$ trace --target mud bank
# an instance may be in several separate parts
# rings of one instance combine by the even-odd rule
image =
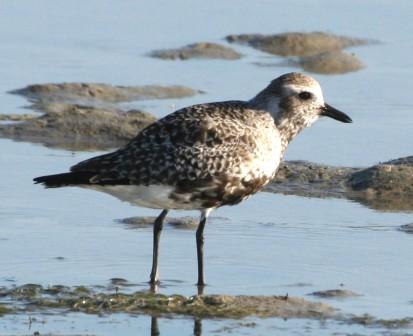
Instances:
[[[239,59],[243,56],[233,49],[216,43],[201,42],[188,45],[180,48],[174,49],[169,49],[155,50],[149,53],[149,56],[166,60],[178,60],[201,59],[213,59],[234,60]]]
[[[253,316],[263,318],[274,317],[287,319],[294,318],[301,318],[325,321],[331,320],[346,325],[356,324],[368,327],[382,327],[390,329],[413,328],[413,318],[408,317],[393,319],[379,319],[367,314],[362,315],[346,314],[340,312],[328,304],[320,302],[313,302],[300,298],[284,296],[269,296],[197,295],[191,296],[155,294],[147,291],[124,293],[120,291],[124,286],[110,286],[106,288],[101,286],[89,287],[82,286],[70,287],[59,285],[45,287],[35,284],[28,284],[9,288],[0,287],[0,298],[4,304],[0,308],[0,316],[9,314],[13,315],[33,313],[50,314],[60,314],[64,312],[79,312],[102,316],[117,313],[123,313],[140,315],[145,314],[154,317],[172,317],[176,316],[193,317],[199,320],[219,318],[224,319],[238,319]]]
[[[9,122],[0,124],[0,137],[43,144],[47,146],[72,150],[104,150],[119,147],[125,144],[141,130],[156,120],[153,116],[146,112],[139,110],[124,111],[118,103],[127,101],[153,99],[181,98],[191,96],[201,92],[186,87],[178,86],[138,86],[130,87],[88,83],[64,83],[56,84],[31,85],[11,92],[11,93],[25,96],[31,103],[30,108],[45,114],[39,115],[1,115],[1,120]]]
[[[279,34],[269,35],[253,34],[231,35],[227,36],[226,40],[231,43],[245,44],[257,49],[273,55],[289,57],[286,62],[276,63],[265,63],[262,62],[254,63],[260,66],[296,66],[310,72],[324,74],[341,74],[361,70],[365,65],[353,54],[346,53],[341,49],[357,46],[371,44],[376,42],[371,40],[341,36],[320,32],[312,32],[308,33],[300,32],[289,32]]]
[[[336,311],[329,305],[317,302],[313,302],[300,298],[277,296],[249,296],[211,295],[191,296],[154,294],[146,291],[140,291],[129,294],[123,293],[117,290],[110,292],[82,286],[74,287],[59,286],[43,287],[32,283],[18,287],[0,289],[0,297],[9,304],[5,307],[4,314],[61,309],[67,311],[82,312],[92,314],[105,314],[118,312],[138,314],[163,315],[178,315],[193,316],[203,318],[240,318],[248,316],[292,318],[312,318],[321,319],[333,317]]]
[[[389,211],[413,211],[413,155],[379,164],[365,169],[345,167],[335,167],[300,161],[284,162],[274,180],[266,189],[267,191],[289,195],[323,198],[344,198],[356,201],[373,209]]]
[[[234,43],[245,44],[260,50],[274,55],[285,56],[311,56],[327,52],[340,50],[349,47],[371,44],[373,41],[366,39],[346,37],[322,32],[287,32],[285,33],[275,34],[271,35],[253,34],[229,35],[224,38],[229,42]]]
[[[49,147],[58,148],[62,148],[70,150],[105,150],[118,147],[125,144],[141,130],[156,120],[156,118],[145,112],[137,110],[124,111],[117,109],[109,109],[72,104],[59,103],[43,103],[37,107],[45,112],[45,114],[27,119],[18,123],[4,124],[0,124],[0,137],[12,139],[18,141],[24,141],[42,144]]]
[[[31,101],[52,102],[69,102],[83,104],[97,102],[115,103],[139,100],[161,99],[176,98],[180,98],[192,96],[201,92],[184,86],[161,86],[155,85],[133,86],[115,86],[99,83],[51,83],[47,84],[40,84],[30,85],[24,88],[10,91],[9,93],[21,95],[27,98]]]

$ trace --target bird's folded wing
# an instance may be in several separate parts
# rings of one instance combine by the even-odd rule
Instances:
[[[239,164],[243,158],[243,154],[248,155],[254,150],[255,142],[258,132],[256,128],[246,126],[243,113],[246,109],[243,102],[225,102],[199,105],[195,105],[175,112],[149,126],[141,132],[125,147],[112,153],[107,154],[84,161],[70,168],[74,172],[85,171],[97,173],[89,180],[93,184],[163,184],[174,185],[179,182],[191,182],[207,180],[224,173],[230,174]]]

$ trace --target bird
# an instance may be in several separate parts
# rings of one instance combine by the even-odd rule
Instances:
[[[302,73],[294,72],[282,75],[271,81],[269,85],[248,101],[235,100],[198,104],[180,109],[156,121],[141,131],[125,146],[115,151],[85,160],[71,167],[69,172],[33,178],[34,182],[42,184],[48,188],[75,186],[91,189],[109,194],[121,200],[138,206],[162,210],[154,222],[153,231],[153,255],[149,284],[154,285],[160,282],[158,266],[160,236],[165,218],[170,210],[200,210],[200,218],[196,233],[198,277],[197,284],[199,288],[205,286],[204,273],[204,228],[211,211],[225,205],[235,205],[264,188],[275,176],[288,145],[298,133],[322,117],[329,117],[345,123],[352,123],[352,118],[326,103],[319,83],[311,77]]]

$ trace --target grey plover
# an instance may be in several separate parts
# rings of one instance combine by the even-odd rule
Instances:
[[[33,180],[48,187],[78,186],[105,192],[132,204],[150,208],[163,209],[155,221],[153,233],[153,257],[150,284],[159,283],[158,266],[158,251],[160,235],[165,217],[170,209],[199,210],[201,214],[196,236],[198,268],[198,286],[204,286],[203,257],[204,229],[208,215],[214,209],[224,205],[234,205],[262,189],[275,175],[288,143],[303,129],[309,126],[321,116],[327,116],[345,123],[351,122],[350,117],[324,102],[322,91],[317,81],[301,73],[291,73],[280,76],[249,101],[226,101],[194,105],[175,111],[144,129],[124,147],[111,153],[91,158],[75,165],[67,173],[38,177]]]

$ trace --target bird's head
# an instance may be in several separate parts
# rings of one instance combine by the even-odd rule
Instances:
[[[271,82],[269,86],[262,91],[249,102],[271,113],[278,128],[283,129],[284,127],[288,128],[297,129],[296,133],[303,128],[309,126],[322,116],[326,116],[337,120],[346,123],[352,122],[351,118],[344,113],[325,103],[320,85],[316,80],[306,75],[299,73],[288,73],[277,78]]]

